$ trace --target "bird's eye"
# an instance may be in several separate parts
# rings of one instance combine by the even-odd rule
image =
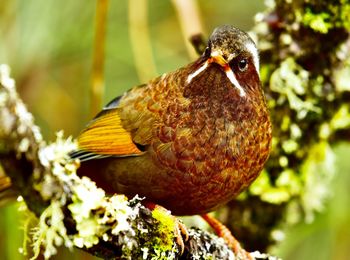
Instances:
[[[238,63],[238,66],[239,70],[243,72],[248,68],[248,64],[247,59],[243,58],[245,59],[241,59]]]

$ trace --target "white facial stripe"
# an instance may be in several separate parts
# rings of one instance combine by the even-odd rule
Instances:
[[[225,71],[226,75],[230,81],[233,85],[235,87],[239,90],[239,93],[241,97],[244,97],[246,94],[244,90],[239,83],[236,78],[231,68],[227,65],[227,68],[225,65]],[[208,67],[209,63],[207,60],[204,64],[195,71],[188,76],[187,81],[188,85],[192,80],[192,79],[199,75],[201,73]],[[256,57],[252,53],[253,59]],[[214,55],[214,58],[216,53],[213,55],[212,53],[212,58]],[[257,50],[256,53],[257,55]],[[255,59],[254,62],[255,64]]]
[[[225,71],[228,78],[233,85],[235,87],[238,89],[241,97],[244,97],[246,94],[244,90],[240,85],[235,76],[232,70],[228,67]],[[208,61],[206,61],[203,65],[194,72],[189,75],[187,79],[187,83],[190,83],[192,80],[194,78],[200,74],[202,72],[208,67]]]
[[[259,57],[257,49],[253,43],[249,42],[245,44],[246,49],[247,49],[252,56],[253,58],[254,65],[259,76]]]
[[[195,78],[197,76],[206,69],[208,65],[208,61],[206,61],[203,65],[194,72],[189,75],[187,79],[187,83],[190,83],[194,77]]]
[[[233,85],[239,90],[241,98],[242,96],[243,98],[246,94],[244,90],[240,85],[235,76],[232,70],[230,68],[226,70],[225,71],[227,76]]]

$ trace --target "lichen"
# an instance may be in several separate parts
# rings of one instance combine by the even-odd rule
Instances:
[[[306,96],[308,84],[309,77],[309,73],[296,63],[293,58],[288,58],[282,62],[281,61],[280,67],[275,70],[271,75],[270,80],[270,89],[275,92],[280,93],[279,98],[276,102],[280,104],[284,103],[286,99],[287,100],[291,109],[296,111],[299,119],[303,118],[310,112],[314,112],[319,113],[321,112],[320,108],[315,105],[315,100],[311,99]]]
[[[39,156],[41,164],[47,169],[47,173],[37,182],[35,187],[40,193],[45,200],[50,200],[50,205],[42,214],[38,225],[33,236],[35,248],[39,250],[41,245],[45,247],[46,252],[45,256],[50,256],[56,253],[55,246],[59,246],[62,240],[69,241],[69,247],[75,246],[82,248],[89,248],[99,243],[101,239],[104,241],[110,241],[114,235],[124,234],[125,243],[123,249],[125,252],[133,250],[137,245],[131,238],[135,235],[131,223],[137,216],[140,205],[138,197],[132,202],[134,206],[130,208],[129,202],[125,196],[121,195],[115,195],[108,198],[104,191],[96,186],[96,184],[87,177],[79,178],[76,174],[76,170],[80,163],[70,159],[68,152],[76,148],[76,143],[70,138],[64,139],[63,132],[58,132],[56,141],[46,146],[43,146],[39,151]],[[63,220],[62,211],[64,207],[68,208],[75,223],[77,232],[66,236],[64,229],[61,234],[57,230],[64,228],[63,223],[57,220]],[[47,222],[47,218],[53,218],[54,214],[57,219]],[[66,189],[70,189],[69,193]]]
[[[217,237],[210,233],[197,229],[189,229],[189,235],[190,239],[187,243],[192,247],[191,254],[187,255],[183,255],[184,259],[203,259],[207,260],[214,259],[238,259],[234,255],[232,251],[227,245],[222,238]],[[214,241],[211,243],[207,242],[209,241]]]
[[[35,187],[37,190],[45,200],[49,200],[55,197],[57,200],[61,200],[63,206],[66,202],[67,197],[64,191],[64,183],[67,182],[71,183],[75,179],[73,175],[76,171],[79,165],[74,161],[69,159],[68,152],[76,148],[76,144],[71,137],[64,139],[64,135],[63,131],[59,131],[61,132],[56,133],[56,141],[48,145],[44,146],[44,145],[39,149],[38,154],[40,161],[41,165],[46,168],[47,173],[43,176],[36,176],[39,181],[37,182]]]
[[[18,211],[22,213],[23,219],[22,230],[23,228],[23,243],[21,248],[19,248],[19,251],[22,255],[27,256],[28,254],[27,248],[28,250],[30,243],[31,245],[31,228],[33,225],[36,226],[38,225],[38,220],[32,212],[28,210],[28,208],[24,201],[22,196],[18,196],[17,200],[18,204]]]
[[[138,213],[138,207],[130,208],[128,199],[123,195],[115,195],[111,197],[106,197],[105,192],[101,189],[96,187],[95,183],[91,181],[87,178],[83,177],[80,183],[74,186],[73,190],[72,203],[67,206],[69,208],[76,223],[77,234],[74,235],[74,245],[78,247],[84,247],[89,248],[98,243],[101,237],[104,241],[108,241],[110,238],[107,234],[117,235],[121,232],[129,232],[131,236],[136,236],[130,223],[135,219]],[[132,250],[136,246],[135,243],[124,243],[128,250]]]
[[[104,241],[110,241],[114,235],[124,234],[123,252],[127,253],[137,247],[136,240],[128,239],[135,236],[134,227],[130,224],[137,216],[140,205],[138,202],[131,208],[129,202],[124,195],[115,195],[107,198],[105,192],[101,189],[96,187],[96,184],[86,177],[79,178],[73,173],[71,173],[64,177],[64,181],[68,182],[72,185],[71,196],[69,201],[68,198],[62,199],[55,198],[51,199],[50,206],[44,211],[40,217],[39,225],[36,229],[33,237],[35,248],[39,250],[41,245],[45,247],[45,257],[48,257],[56,253],[56,246],[60,245],[62,240],[69,242],[68,248],[74,246],[81,248],[89,248],[99,243],[101,239]],[[75,222],[77,233],[66,235],[62,220],[63,220],[62,207],[67,207],[70,211]],[[67,206],[64,202],[71,201]],[[62,177],[62,173],[56,176]]]
[[[346,91],[350,91],[350,61],[346,61],[346,63],[341,67],[334,72],[334,81],[336,89],[340,92]]]
[[[73,218],[76,222],[76,228],[78,232],[74,236],[73,240],[75,245],[80,248],[85,247],[89,248],[95,245],[99,242],[99,236],[101,232],[101,228],[99,224],[99,219],[97,215],[92,214],[93,211],[99,209],[103,204],[105,193],[102,189],[98,189],[94,183],[87,178],[82,178],[81,182],[73,186],[72,193],[72,203],[68,205],[68,209],[71,211]]]
[[[303,183],[303,191],[301,194],[301,200],[303,208],[305,212],[305,220],[309,222],[313,221],[314,217],[314,212],[319,212],[323,210],[324,206],[324,201],[328,198],[330,193],[329,189],[329,185],[335,173],[335,156],[333,151],[328,142],[323,141],[317,144],[312,147],[309,151],[308,156],[301,166],[301,179]]]
[[[39,127],[34,124],[34,120],[32,114],[28,112],[23,102],[19,99],[16,91],[15,82],[10,76],[10,69],[8,65],[4,64],[0,64],[0,115],[1,121],[0,134],[1,140],[0,147],[2,142],[6,141],[7,144],[14,142],[15,151],[19,153],[24,153],[29,158],[35,157],[34,156],[35,151],[29,150],[30,142],[33,140],[40,145],[43,143],[43,140]],[[30,132],[30,137],[26,134]]]
[[[8,89],[13,90],[15,87],[15,81],[10,77],[10,73],[11,71],[9,66],[5,64],[0,64],[0,84]],[[9,92],[12,93],[14,92]]]
[[[330,122],[330,127],[333,132],[337,130],[346,129],[350,128],[350,108],[349,104],[342,104],[338,110],[339,111],[336,111]]]
[[[333,1],[325,1],[321,2],[315,1],[295,1],[294,8],[293,10],[295,14],[295,20],[300,23],[304,26],[313,30],[318,33],[323,34],[327,34],[330,30],[338,28],[344,28],[348,30],[350,29],[350,4],[348,0],[337,0]],[[283,0],[281,1],[276,1],[281,4],[288,1]],[[292,5],[292,0],[287,4]]]
[[[68,237],[65,226],[63,222],[64,218],[64,215],[62,211],[60,202],[56,201],[52,201],[50,205],[41,215],[39,219],[39,223],[37,227],[33,230],[33,248],[34,256],[30,259],[36,259],[39,255],[43,246],[44,248],[44,256],[46,260],[57,253],[56,247],[64,244],[67,248],[72,248],[73,244],[72,240]]]

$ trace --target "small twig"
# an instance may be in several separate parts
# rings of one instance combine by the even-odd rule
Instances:
[[[198,51],[196,47],[191,45],[188,40],[194,35],[198,35],[203,33],[203,28],[200,14],[197,1],[195,0],[172,0],[174,6],[177,12],[178,17],[181,26],[182,32],[188,53],[191,59],[195,59],[198,55],[197,56]]]
[[[190,41],[195,50],[198,55],[200,55],[204,52],[207,45],[205,40],[204,35],[200,34],[195,34],[190,37]]]
[[[151,79],[157,76],[157,70],[154,61],[152,50],[150,37],[148,25],[148,7],[147,9],[148,1],[146,0],[129,0],[129,27],[130,39],[133,52],[135,65],[140,82],[147,82]]]
[[[104,90],[104,66],[105,48],[106,24],[108,9],[109,0],[98,0],[97,3],[96,13],[96,17],[94,49],[93,57],[92,80],[91,90],[90,97],[90,114],[93,116],[101,109]]]

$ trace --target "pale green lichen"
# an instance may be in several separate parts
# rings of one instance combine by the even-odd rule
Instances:
[[[68,154],[71,150],[77,149],[77,142],[73,141],[72,137],[64,138],[64,131],[60,131],[56,133],[56,141],[40,149],[39,154],[39,158],[43,166],[49,167],[53,164],[58,168],[54,171],[58,173],[60,173],[65,172],[63,168],[58,167],[58,164],[62,164],[62,162],[66,162],[65,163],[70,161]],[[75,169],[77,168],[76,166]]]
[[[36,259],[39,255],[41,251],[42,245],[44,248],[44,254],[45,260],[49,258],[53,255],[57,253],[56,247],[60,246],[64,244],[67,248],[72,248],[73,244],[72,240],[68,237],[65,226],[63,222],[64,218],[64,215],[62,211],[60,202],[56,201],[52,201],[51,203],[41,215],[39,219],[39,223],[37,227],[33,230],[33,248],[34,256],[30,259]]]
[[[107,224],[117,220],[113,225],[111,231],[112,234],[115,235],[119,234],[121,232],[129,230],[134,234],[130,225],[130,220],[134,220],[138,212],[138,208],[131,208],[127,199],[124,195],[116,195],[111,197],[110,197],[104,205],[106,213],[102,217],[99,221],[99,224]],[[140,229],[140,232],[148,233],[147,229]]]
[[[290,195],[288,190],[285,188],[278,188],[272,187],[268,190],[264,191],[264,193],[260,196],[262,201],[268,202],[274,204],[280,204],[289,200],[290,199]]]
[[[282,168],[286,168],[287,167],[289,162],[288,157],[284,156],[280,156],[279,159],[279,164]]]
[[[296,6],[294,8],[295,16],[295,20],[300,23],[304,26],[309,28],[318,33],[323,34],[327,34],[331,30],[335,28],[343,28],[349,31],[350,27],[350,4],[348,0],[339,0],[337,1],[327,1],[316,3],[309,2],[305,1],[304,5]]]
[[[95,183],[91,181],[87,178],[83,177],[80,183],[74,186],[73,189],[72,203],[68,207],[71,212],[73,217],[76,222],[76,226],[78,233],[74,235],[74,244],[79,247],[86,247],[88,248],[98,243],[100,238],[106,241],[109,239],[106,233],[108,231],[115,235],[125,231],[131,232],[131,236],[135,235],[130,224],[131,220],[135,219],[138,213],[138,208],[131,208],[126,197],[122,195],[115,195],[111,197],[106,197],[105,192],[101,189],[96,187]],[[136,246],[132,243],[126,243],[125,247],[129,250]]]
[[[301,202],[303,206],[305,213],[305,218],[307,222],[311,222],[314,218],[314,212],[318,212],[322,211],[324,207],[324,203],[325,199],[329,197],[329,185],[334,175],[335,171],[335,156],[333,151],[328,142],[324,141],[314,145],[310,150],[307,158],[303,163],[301,167],[301,180],[303,183],[303,191],[301,194]]]
[[[302,185],[299,177],[294,171],[290,169],[283,170],[276,180],[276,187],[285,188],[287,189],[290,196],[291,197],[295,196],[300,194],[302,190]]]
[[[291,120],[289,116],[285,115],[284,115],[281,121],[281,123],[280,127],[281,131],[285,132],[289,130],[291,122]]]
[[[122,195],[115,195],[111,197],[106,197],[105,192],[101,189],[96,187],[96,184],[86,177],[80,179],[74,174],[69,174],[69,181],[72,185],[72,201],[68,206],[76,225],[77,233],[67,236],[62,222],[63,218],[61,209],[64,205],[61,203],[67,200],[52,200],[49,206],[40,217],[40,221],[33,238],[35,242],[35,248],[45,247],[46,252],[45,256],[50,256],[56,253],[55,247],[61,244],[62,239],[69,242],[69,247],[74,246],[82,248],[83,247],[89,248],[99,243],[100,239],[107,241],[111,238],[107,234],[117,235],[121,232],[130,233],[131,237],[135,235],[133,228],[130,224],[130,221],[134,220],[138,213],[138,207],[131,208],[126,197]],[[138,246],[132,240],[125,241],[123,251],[127,252]],[[45,221],[50,218],[49,222]]]
[[[312,221],[315,212],[322,211],[325,199],[329,196],[328,187],[335,171],[335,158],[331,148],[327,142],[320,142],[313,146],[308,153],[308,156],[301,166],[301,169],[299,173],[292,169],[287,168],[280,173],[273,186],[271,182],[268,174],[265,169],[251,186],[250,185],[249,192],[253,195],[260,196],[261,200],[267,202],[274,204],[279,204],[290,201],[293,198],[300,198],[301,204],[305,214],[306,221]]]
[[[22,246],[19,250],[20,254],[21,254],[25,256],[29,255],[27,250],[29,246],[31,243],[31,227],[33,226],[37,226],[38,224],[38,220],[32,212],[28,210],[28,208],[24,201],[22,196],[17,197],[18,207],[18,211],[22,213],[23,219],[22,230],[23,228],[23,242]]]
[[[91,212],[98,209],[103,205],[105,193],[102,189],[98,189],[95,184],[88,179],[83,177],[81,180],[81,183],[74,185],[72,191],[73,192],[72,199],[72,203],[67,207],[71,212],[73,217],[76,222],[76,228],[79,233],[75,234],[73,240],[75,245],[81,248],[84,247],[90,248],[91,247],[99,242],[99,235],[101,232],[101,228],[98,221],[98,217]]]
[[[15,87],[15,82],[10,76],[10,71],[11,73],[10,67],[6,64],[0,64],[0,84],[4,87],[8,88],[9,89],[14,89]],[[11,93],[13,93],[12,91]]]
[[[327,140],[330,136],[332,132],[331,128],[328,122],[323,123],[320,127],[319,134],[319,138],[323,140]]]
[[[295,140],[301,138],[303,134],[301,129],[296,123],[292,123],[289,128],[290,132],[290,134],[291,138]]]
[[[219,238],[212,234],[198,229],[190,229],[189,232],[190,241],[188,241],[192,248],[191,255],[186,257],[186,259],[201,259],[205,260],[216,259],[241,259],[233,254],[232,250],[228,247],[223,238]],[[213,243],[207,242],[209,241],[213,241]]]
[[[276,185],[272,185],[270,181],[269,177],[266,171],[264,170],[257,179],[251,186],[249,190],[252,195],[260,196],[261,200],[267,202],[274,204],[280,204],[288,201],[293,196],[299,195],[301,188],[301,184],[297,176],[295,176],[293,171],[283,171],[276,181]]]
[[[62,204],[65,204],[66,198],[65,194],[63,190],[63,182],[72,182],[72,177],[70,175],[75,173],[78,165],[75,161],[69,159],[68,153],[77,147],[76,142],[73,141],[72,137],[68,137],[67,139],[64,139],[63,131],[61,131],[56,134],[56,141],[46,146],[41,147],[38,153],[41,165],[47,169],[47,173],[43,176],[36,176],[39,180],[41,177],[41,182],[39,182],[34,186],[41,195],[43,199],[48,200],[55,198],[61,200]]]
[[[341,92],[344,91],[350,91],[350,64],[349,64],[347,64],[335,71],[334,76],[335,86],[337,90]],[[350,61],[348,62],[350,63]]]
[[[92,211],[97,209],[102,206],[105,196],[105,192],[101,189],[97,188],[95,184],[91,182],[89,178],[82,176],[81,183],[74,185],[72,192],[73,192],[72,199],[72,203],[68,207],[73,215],[74,219],[78,221],[78,223],[85,219],[89,218]]]
[[[349,104],[342,104],[339,109],[334,115],[330,122],[330,126],[332,130],[346,129],[350,127],[350,108]]]
[[[299,144],[296,140],[290,139],[288,140],[286,140],[282,142],[282,148],[285,153],[290,154],[294,152],[299,148]]]
[[[10,69],[8,65],[4,64],[0,64],[0,88],[4,88],[0,95],[0,112],[1,120],[2,124],[0,130],[0,135],[4,135],[8,137],[10,132],[13,134],[21,136],[20,140],[22,140],[17,146],[16,151],[26,153],[29,147],[27,138],[26,133],[28,132],[32,133],[32,136],[38,144],[41,144],[43,139],[39,128],[34,124],[34,120],[32,114],[28,112],[23,102],[19,99],[16,91],[15,82],[10,76]],[[26,156],[32,156],[29,152]],[[11,107],[11,111],[9,111],[9,107]],[[17,129],[13,129],[16,125]]]
[[[272,73],[270,80],[270,86],[271,90],[280,94],[279,98],[276,103],[284,103],[285,98],[288,101],[290,108],[296,111],[299,119],[303,118],[310,112],[314,112],[319,113],[321,112],[320,108],[315,105],[315,101],[309,98],[305,98],[306,91],[309,78],[309,73],[296,63],[294,59],[288,58],[279,65],[281,66]],[[304,98],[299,97],[304,95]]]
[[[266,191],[271,188],[271,185],[269,177],[267,172],[265,171],[267,170],[263,170],[259,176],[252,184],[249,188],[249,190],[252,195],[254,195],[258,196],[262,194]]]
[[[274,137],[272,151],[282,151],[278,158],[278,162],[282,169],[280,173],[272,184],[268,172],[264,171],[253,184],[249,190],[251,194],[260,196],[261,200],[267,202],[274,204],[279,204],[287,202],[298,197],[303,201],[309,196],[313,196],[314,201],[309,205],[306,203],[301,202],[306,213],[306,218],[310,219],[313,212],[319,210],[316,200],[320,206],[327,195],[320,192],[316,192],[312,193],[302,178],[303,174],[309,174],[313,176],[310,171],[305,172],[305,162],[308,165],[314,165],[323,164],[327,158],[311,156],[315,151],[308,151],[309,157],[300,168],[289,168],[289,161],[288,156],[301,156],[303,150],[300,141],[304,134],[299,121],[294,122],[292,117],[289,114],[281,116],[279,132],[285,133],[279,137]],[[279,98],[271,104],[272,108],[288,102],[289,108],[297,113],[297,119],[301,121],[305,119],[308,114],[313,113],[320,114],[321,111],[317,104],[317,100],[310,97],[309,88],[310,84],[318,85],[321,91],[323,82],[323,78],[317,77],[311,80],[309,72],[305,70],[291,58],[287,58],[286,60],[282,61],[279,67],[271,74],[270,83],[271,90],[279,94]],[[349,123],[349,113],[347,105],[343,105],[334,116],[330,123],[325,123],[320,127],[319,134],[320,138],[326,140],[335,130],[337,124],[347,128]],[[326,187],[330,179],[321,177],[322,173],[318,179],[320,187]],[[319,141],[315,146],[321,145]],[[332,166],[326,169],[331,170]]]
[[[47,169],[47,173],[43,176],[42,181],[36,184],[36,188],[46,200],[51,200],[50,205],[40,217],[40,222],[36,230],[34,238],[35,244],[35,248],[39,248],[42,244],[46,249],[46,255],[51,257],[55,252],[55,246],[59,245],[62,239],[69,241],[72,246],[88,248],[96,244],[102,239],[106,241],[110,239],[107,234],[109,231],[112,235],[116,235],[120,232],[127,231],[133,235],[133,230],[129,222],[137,217],[138,211],[138,207],[131,208],[126,197],[122,195],[116,195],[108,198],[102,189],[96,187],[96,184],[86,177],[80,178],[75,174],[78,163],[68,157],[68,152],[76,148],[76,143],[72,141],[72,138],[64,139],[63,132],[58,132],[56,142],[43,147],[39,151],[39,156],[41,164]],[[53,210],[58,218],[62,221],[61,207],[68,207],[76,224],[77,233],[66,236],[64,232],[60,233],[56,231],[64,225],[55,219],[48,224],[44,220],[49,217],[53,218]],[[135,245],[126,241],[125,246],[131,251]],[[64,192],[65,187],[71,189],[71,193]],[[72,201],[69,205],[65,205],[68,201]]]
[[[320,142],[313,147],[309,152],[307,158],[302,165],[300,174],[290,169],[283,170],[276,180],[274,185],[271,184],[267,172],[263,171],[261,175],[257,179],[250,188],[250,193],[254,195],[259,195],[262,201],[264,201],[275,204],[279,204],[285,202],[289,202],[292,209],[296,204],[290,203],[292,198],[300,197],[304,212],[306,221],[312,221],[315,212],[322,211],[325,199],[329,196],[328,186],[334,174],[335,164],[335,160],[333,152],[327,142]],[[295,217],[291,217],[295,223]],[[287,210],[287,212],[291,212],[294,210]],[[298,219],[300,218],[300,214],[298,214]],[[294,212],[291,216],[295,216]]]
[[[344,129],[348,129],[350,126],[350,106],[347,104],[342,104],[339,108],[334,114],[330,122],[325,122],[320,126],[319,135],[320,139],[325,140],[327,140],[332,134],[338,130]]]
[[[5,105],[7,104],[0,104],[0,115],[2,120],[1,120],[0,137],[6,136],[12,131],[12,127],[15,122],[13,121],[15,120],[8,108]]]

